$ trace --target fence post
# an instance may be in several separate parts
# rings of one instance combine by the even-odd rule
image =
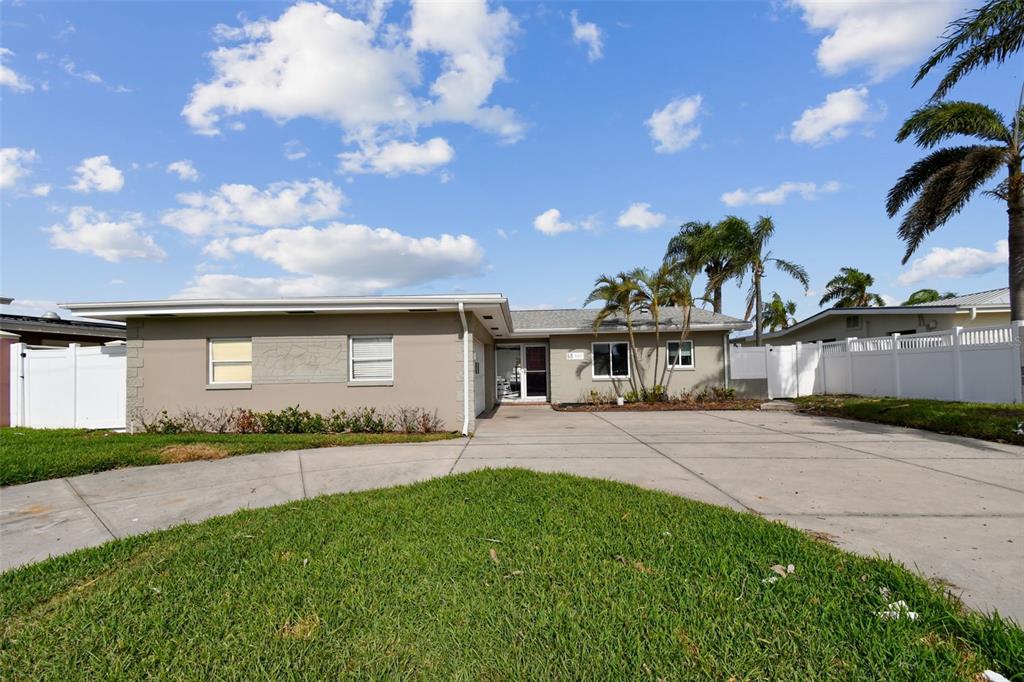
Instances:
[[[826,364],[823,352],[823,342],[820,340],[816,342],[817,350],[817,358],[816,375],[820,374],[820,394],[827,394],[827,385]],[[812,388],[812,395],[814,392]]]
[[[1011,340],[1012,346],[1011,350],[1013,378],[1014,382],[1014,395],[1013,402],[1018,404],[1024,401],[1024,397],[1022,397],[1022,382],[1024,382],[1024,362],[1022,362],[1021,347],[1021,325],[1024,325],[1024,321],[1011,321]]]
[[[900,332],[895,332],[891,335],[892,351],[892,358],[895,388],[895,397],[901,398],[901,386],[900,367],[899,356]]]
[[[957,326],[952,329],[953,351],[954,389],[955,401],[963,401],[963,383],[962,370],[961,347],[961,338],[962,327]]]
[[[24,368],[26,344],[22,343],[15,343],[10,346],[11,359],[10,368],[12,375],[10,379],[10,417],[11,426],[25,426],[25,372]]]
[[[71,420],[74,428],[78,428],[77,410],[78,398],[78,351],[81,344],[75,343],[70,343],[67,350],[70,357],[71,365],[71,393],[72,397]]]
[[[851,347],[851,342],[857,337],[847,337],[846,341],[845,350],[847,358],[848,376],[848,393],[852,394],[854,393],[853,372],[853,357]]]
[[[797,341],[795,344],[794,365],[796,388],[796,397],[800,397],[800,355],[802,344],[802,342]]]

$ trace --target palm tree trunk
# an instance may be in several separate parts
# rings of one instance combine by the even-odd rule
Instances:
[[[654,364],[654,370],[652,375],[657,383],[659,375],[658,371],[660,356],[660,313],[657,302],[653,302],[652,315],[655,326],[655,335]],[[652,384],[652,389],[658,384]]]
[[[1007,190],[1008,220],[1009,277],[1011,321],[1024,321],[1024,176],[1020,157],[1016,157],[1009,163],[1009,178]]]
[[[641,389],[643,385],[642,377],[637,359],[635,340],[633,327],[629,311],[627,310],[625,315],[629,340],[629,345],[631,360],[633,364],[630,373],[630,383],[633,391],[639,394],[637,380],[639,379]]]
[[[753,280],[755,300],[755,345],[759,347],[762,343],[762,331],[763,309],[763,303],[761,289],[761,273],[755,270],[753,274]]]
[[[722,314],[722,285],[719,285],[713,288],[713,311],[718,314]]]

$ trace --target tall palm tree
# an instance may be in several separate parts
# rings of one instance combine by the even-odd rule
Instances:
[[[669,278],[664,282],[665,287],[663,294],[666,305],[679,309],[680,314],[679,333],[680,352],[690,332],[691,316],[694,305],[697,300],[707,300],[694,297],[693,292],[693,274],[680,268],[671,268]],[[667,385],[665,378],[668,368],[668,357],[662,371],[661,384]]]
[[[762,321],[762,328],[773,332],[779,329],[787,329],[795,322],[796,304],[794,301],[783,301],[778,292],[773,292],[771,300],[766,304],[765,309],[764,317]]]
[[[942,294],[934,289],[927,288],[914,291],[902,305],[906,306],[933,302],[948,299],[958,295],[954,292],[946,292]]]
[[[1022,172],[1022,142],[1024,123],[1024,92],[1009,127],[997,111],[983,104],[961,101],[930,104],[916,111],[905,121],[896,138],[899,143],[913,137],[919,148],[930,149],[951,137],[964,136],[980,138],[980,143],[936,149],[912,165],[889,191],[886,208],[891,219],[906,205],[910,203],[897,233],[908,245],[902,262],[907,262],[928,234],[947,222],[962,209],[977,191],[1005,168],[1007,178],[985,193],[1006,202],[1008,219],[1010,305],[1012,321],[1024,320],[1024,176]]]
[[[711,299],[713,311],[717,313],[722,313],[722,286],[735,272],[734,260],[731,245],[724,239],[725,233],[721,223],[713,225],[709,222],[690,221],[682,225],[678,233],[670,239],[664,261],[677,263],[691,281],[693,273],[703,271],[709,282],[706,297]]]
[[[594,287],[584,302],[583,307],[598,301],[604,304],[594,319],[593,326],[595,334],[608,318],[621,314],[625,321],[630,341],[630,350],[635,371],[630,372],[629,380],[633,390],[637,391],[636,379],[641,375],[636,361],[633,317],[638,310],[637,283],[630,273],[621,272],[613,277],[603,274],[595,280]]]
[[[645,268],[638,268],[627,274],[638,284],[634,294],[637,308],[651,316],[654,326],[655,342],[653,376],[659,381],[662,376],[659,372],[661,341],[661,315],[662,307],[671,305],[672,285],[676,274],[680,269],[672,263],[665,263],[652,273]],[[651,385],[651,394],[655,393],[655,386]],[[643,392],[647,394],[647,387],[642,385]]]
[[[953,62],[932,96],[932,101],[937,101],[945,97],[958,81],[975,69],[994,62],[1002,63],[1024,46],[1024,0],[992,0],[948,25],[943,41],[921,67],[914,80],[914,86],[925,78],[930,71],[939,64],[952,58]]]
[[[842,267],[838,275],[832,278],[826,285],[825,292],[818,304],[823,306],[829,303],[833,303],[833,307],[838,308],[881,306],[886,305],[883,299],[879,294],[868,291],[870,287],[874,286],[874,279],[872,275],[850,267]]]
[[[762,284],[768,265],[773,265],[781,272],[795,279],[803,286],[805,291],[809,288],[809,278],[805,268],[791,261],[775,257],[767,247],[776,229],[771,217],[761,216],[752,227],[748,221],[734,216],[730,216],[720,223],[725,233],[725,238],[733,250],[735,266],[735,277],[741,281],[749,277],[750,283],[748,291],[746,318],[750,319],[752,310],[754,314],[755,345],[760,346],[762,339],[762,322],[764,315],[764,304],[762,294]]]

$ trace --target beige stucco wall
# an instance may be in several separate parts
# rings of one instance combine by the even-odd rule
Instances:
[[[577,402],[586,398],[592,389],[603,393],[616,392],[620,395],[632,389],[629,379],[596,379],[592,377],[592,362],[591,343],[598,342],[629,341],[628,334],[581,334],[579,335],[553,336],[550,340],[550,383],[551,401],[555,403]],[[644,384],[649,387],[655,383],[664,383],[671,394],[712,386],[725,386],[724,332],[694,332],[687,337],[694,342],[695,364],[694,369],[676,369],[665,372],[666,379],[662,382],[653,376],[656,350],[658,358],[659,375],[667,359],[667,342],[678,340],[678,334],[661,334],[660,347],[655,344],[655,335],[650,333],[636,334],[636,343],[644,378]],[[566,355],[571,352],[583,352],[583,360],[569,360]],[[636,375],[631,357],[631,374]]]
[[[128,321],[128,414],[141,409],[151,414],[160,410],[209,409],[239,407],[260,410],[275,410],[296,404],[315,413],[366,406],[385,408],[408,406],[436,409],[446,429],[459,430],[463,422],[462,326],[457,313],[414,314],[279,315],[163,318],[137,318]],[[248,388],[212,388],[207,385],[208,360],[207,340],[220,337],[252,337],[254,352],[253,384]],[[367,385],[347,382],[348,335],[392,335],[394,339],[394,381],[387,385]],[[493,356],[493,338],[471,315],[471,333],[485,343],[485,352]],[[494,376],[487,382],[488,408],[494,405]],[[295,361],[281,361],[289,357],[289,348],[294,349]],[[469,399],[472,407],[474,385],[471,379]],[[265,364],[275,357],[273,369]]]
[[[978,313],[973,321],[969,313],[948,314],[937,314],[924,312],[919,314],[858,314],[858,326],[851,328],[846,327],[846,315],[838,314],[825,317],[813,323],[790,332],[784,335],[765,339],[765,343],[779,345],[832,339],[841,340],[851,337],[863,338],[885,336],[895,332],[900,332],[913,329],[917,333],[950,329],[955,326],[970,327],[1003,325],[1009,323],[1009,313]],[[744,345],[754,345],[751,340]]]

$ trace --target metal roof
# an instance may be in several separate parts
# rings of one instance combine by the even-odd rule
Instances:
[[[569,309],[511,310],[515,333],[522,334],[533,331],[542,332],[593,332],[595,319],[600,309],[586,308]],[[739,319],[699,308],[691,308],[691,328],[748,329],[751,324]],[[678,329],[681,321],[681,310],[674,308],[663,308],[660,317],[660,325],[662,329]],[[605,332],[627,331],[625,320],[623,316],[613,316],[603,321],[598,331]],[[653,331],[654,327],[653,319],[647,314],[637,314],[632,320],[635,331]]]
[[[912,307],[956,306],[965,308],[984,307],[1006,308],[1010,306],[1009,287],[966,294],[942,300],[916,304]]]

